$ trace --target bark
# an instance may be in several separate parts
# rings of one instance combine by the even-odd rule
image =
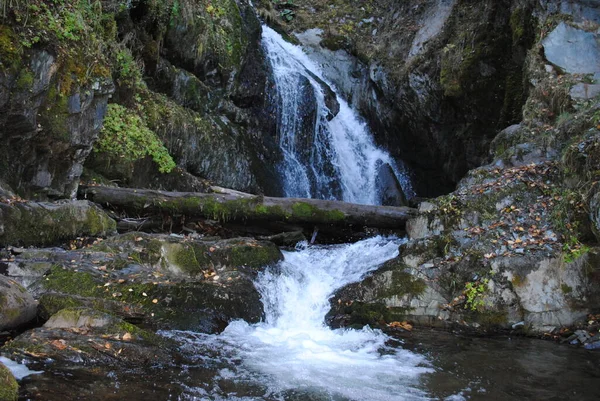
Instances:
[[[103,187],[98,186],[88,187],[81,186],[79,193],[81,197],[124,213],[129,217],[144,217],[157,216],[168,217],[185,216],[189,218],[204,218],[228,222],[258,223],[263,222],[282,222],[307,226],[351,227],[355,229],[372,228],[403,230],[408,219],[416,215],[416,210],[411,208],[363,205],[327,200],[291,198],[281,198],[258,196],[212,186],[213,193],[166,192],[153,190]]]

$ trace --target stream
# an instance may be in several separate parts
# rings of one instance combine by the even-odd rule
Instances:
[[[465,337],[449,333],[418,330],[404,339],[392,338],[377,330],[328,329],[323,320],[329,308],[329,297],[338,288],[356,281],[388,259],[397,256],[400,239],[376,237],[353,244],[330,247],[302,246],[295,251],[285,251],[285,260],[262,273],[256,283],[265,306],[266,320],[253,326],[242,321],[234,321],[219,335],[174,331],[161,333],[182,343],[182,352],[195,359],[196,364],[187,367],[186,383],[190,383],[180,400],[285,400],[388,401],[445,400],[596,400],[600,398],[600,355],[543,341],[504,337],[486,339]]]

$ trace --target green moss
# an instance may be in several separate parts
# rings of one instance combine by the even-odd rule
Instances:
[[[18,398],[18,384],[15,378],[7,367],[0,363],[0,401],[16,401]]]
[[[200,274],[211,266],[211,260],[208,254],[208,247],[200,244],[167,244],[168,253],[167,258],[184,271],[192,276]]]
[[[32,72],[28,69],[23,69],[20,73],[17,81],[16,84],[17,89],[22,90],[31,90],[33,86],[34,82],[34,77]]]
[[[61,294],[49,293],[44,293],[39,299],[38,313],[42,319],[47,319],[59,311],[66,308],[71,308],[83,306],[82,302],[73,297],[67,296]]]
[[[168,151],[153,131],[148,128],[144,121],[135,111],[116,104],[109,104],[104,121],[104,125],[98,140],[94,146],[94,151],[106,154],[109,159],[114,159],[120,162],[124,161],[131,164],[147,156],[151,156],[161,173],[169,173],[176,165]]]
[[[476,322],[482,325],[486,329],[494,329],[503,328],[508,325],[508,316],[507,312],[495,311],[485,311],[481,312],[473,312],[466,315],[465,321]]]
[[[355,302],[345,309],[345,313],[349,314],[350,318],[348,323],[349,327],[356,328],[361,328],[366,325],[377,327],[383,326],[386,322],[390,322],[391,317],[390,312],[384,303],[380,302],[372,303]]]
[[[333,222],[342,220],[345,218],[345,214],[339,210],[335,209],[330,211],[325,211],[307,203],[303,202],[297,202],[292,205],[292,213],[291,218],[297,218],[308,221],[325,222]]]
[[[20,66],[22,62],[21,58],[23,54],[23,49],[20,43],[19,37],[14,32],[11,27],[4,25],[0,25],[0,64],[6,68],[10,68],[16,70]]]
[[[43,282],[43,287],[48,290],[69,294],[79,295],[89,297],[100,295],[103,291],[101,285],[94,279],[92,275],[88,273],[69,270],[57,265],[58,266],[53,266]]]
[[[229,251],[230,255],[229,259],[233,266],[246,266],[257,269],[276,262],[282,259],[281,253],[275,245],[270,243],[264,243],[259,245],[251,244],[246,244],[235,246]]]
[[[561,283],[561,289],[562,293],[566,295],[571,293],[573,292],[573,288],[563,283],[562,285]]]

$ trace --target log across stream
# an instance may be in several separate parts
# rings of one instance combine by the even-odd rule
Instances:
[[[213,186],[210,193],[171,192],[152,190],[95,186],[82,186],[79,191],[79,196],[121,213],[122,218],[141,218],[145,221],[178,220],[209,219],[236,226],[261,227],[271,233],[291,231],[300,228],[304,231],[315,230],[340,230],[348,232],[363,232],[367,229],[379,229],[403,232],[408,219],[415,216],[417,212],[414,208],[364,205],[327,200],[292,198],[282,198],[253,195]]]

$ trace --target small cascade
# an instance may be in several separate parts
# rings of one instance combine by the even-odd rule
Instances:
[[[398,179],[404,193],[409,197],[415,196],[406,170],[392,159],[389,154],[375,145],[370,131],[355,110],[335,92],[334,86],[325,80],[319,67],[298,47],[287,42],[271,28],[263,26],[263,44],[272,68],[278,106],[278,128],[279,142],[283,155],[283,161],[279,167],[282,178],[285,196],[343,200],[349,202],[365,204],[382,204],[382,194],[377,182],[382,166],[390,166]]]
[[[286,260],[262,273],[255,284],[262,296],[266,317],[264,322],[252,325],[242,321],[234,321],[219,336],[187,332],[168,332],[163,334],[183,342],[185,351],[197,355],[201,366],[214,366],[217,373],[213,380],[190,389],[191,399],[229,399],[232,393],[240,394],[240,384],[248,397],[243,400],[278,400],[282,399],[313,400],[400,401],[429,399],[421,388],[420,377],[432,371],[424,357],[388,343],[391,339],[381,332],[367,328],[360,330],[330,329],[325,325],[324,318],[329,309],[329,299],[336,290],[347,284],[358,281],[367,273],[398,254],[399,239],[376,237],[353,244],[328,247],[306,246],[294,252],[283,252]]]

